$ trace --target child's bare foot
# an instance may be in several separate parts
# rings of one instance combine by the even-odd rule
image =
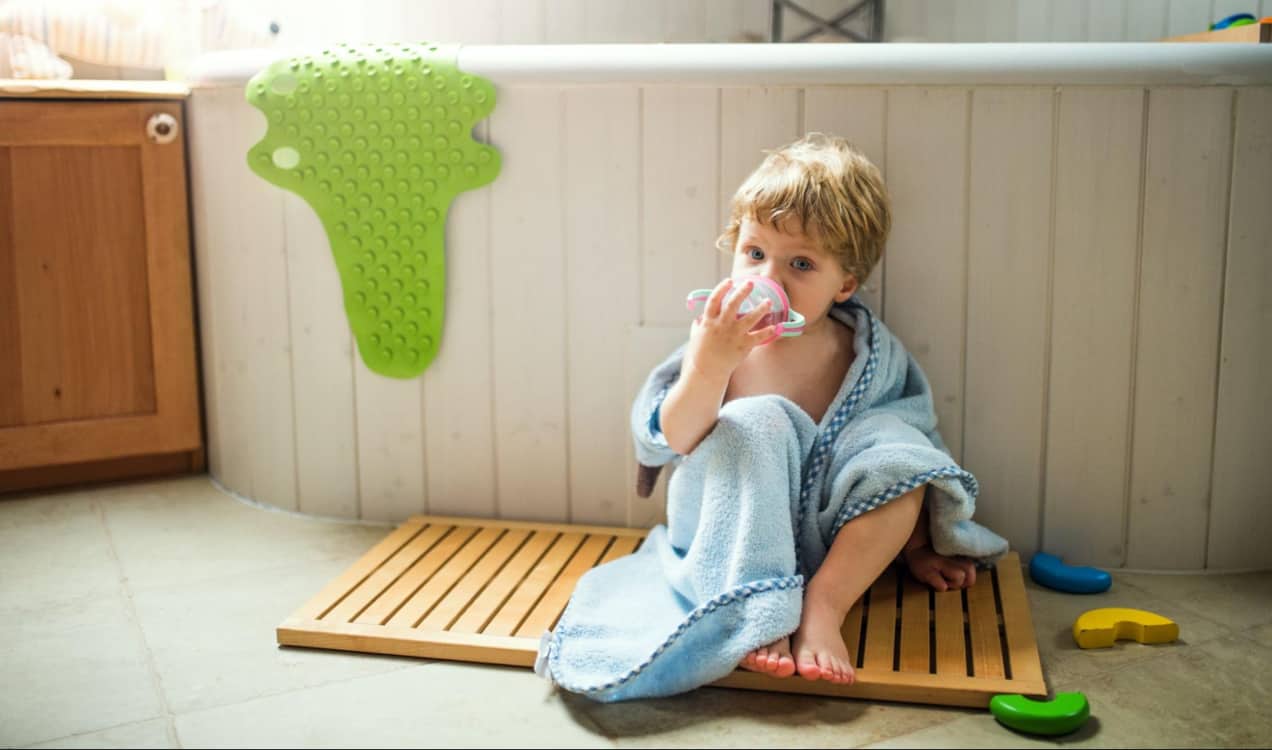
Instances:
[[[791,653],[790,641],[789,637],[784,637],[773,643],[756,649],[745,656],[739,665],[745,669],[769,674],[778,677],[788,677],[794,674],[796,670],[795,663]]]
[[[911,573],[916,579],[929,585],[937,591],[968,588],[975,584],[976,577],[976,566],[972,560],[960,557],[949,557],[938,554],[929,544],[905,552],[904,557]]]
[[[812,597],[806,595],[801,616],[801,623],[793,638],[793,647],[796,669],[800,676],[810,680],[825,680],[838,684],[851,685],[855,679],[855,672],[841,633],[843,614],[830,607],[816,603]]]

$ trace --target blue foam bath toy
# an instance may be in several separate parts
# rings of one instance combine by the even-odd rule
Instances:
[[[1064,592],[1086,594],[1103,592],[1110,588],[1112,580],[1108,572],[1092,567],[1067,566],[1058,556],[1038,551],[1031,559],[1029,569],[1031,579],[1041,585]]]

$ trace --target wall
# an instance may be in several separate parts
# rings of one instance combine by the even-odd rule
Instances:
[[[626,411],[644,373],[687,334],[683,294],[716,281],[728,266],[712,247],[733,189],[767,149],[814,129],[849,135],[884,171],[895,203],[895,233],[864,297],[912,349],[933,383],[942,434],[956,457],[981,480],[978,518],[1007,536],[1024,556],[1041,547],[1083,564],[1154,569],[1271,567],[1272,493],[1263,479],[1272,409],[1264,374],[1272,369],[1272,212],[1272,57],[1260,49],[1214,50],[1221,45],[1118,46],[1120,68],[1075,72],[1042,55],[1077,55],[1062,45],[1021,46],[1001,73],[965,73],[966,48],[928,46],[922,66],[869,65],[870,57],[902,47],[837,45],[831,57],[785,67],[793,46],[697,48],[710,65],[684,67],[676,84],[647,65],[679,66],[657,47],[614,48],[606,65],[568,48],[467,48],[460,65],[495,82],[499,104],[475,135],[501,149],[504,169],[494,184],[457,199],[447,223],[448,305],[441,353],[421,379],[400,382],[371,374],[353,352],[336,273],[320,223],[304,203],[247,172],[243,154],[265,131],[262,115],[243,101],[241,86],[196,88],[191,104],[191,166],[211,472],[230,488],[270,505],[321,515],[396,521],[419,512],[625,525],[650,525],[662,517],[658,501],[635,499]],[[586,86],[535,69],[548,54],[575,55],[581,75],[610,81]],[[715,71],[728,51],[740,50],[755,70]],[[1236,73],[1214,55],[1252,62]]]

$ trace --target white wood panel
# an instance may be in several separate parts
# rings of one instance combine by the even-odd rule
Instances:
[[[629,420],[625,428],[627,452],[626,483],[628,503],[625,525],[638,528],[648,528],[666,521],[666,492],[667,482],[673,470],[671,466],[665,466],[660,473],[655,489],[649,498],[638,497],[635,490],[638,463],[636,459],[630,431],[630,413],[633,402],[651,371],[688,339],[689,326],[633,326],[626,331],[623,364],[625,374],[622,395]]]
[[[467,44],[499,44],[499,22],[500,0],[468,0],[460,5],[439,0],[430,0],[426,2],[402,2],[407,7],[404,34],[409,41],[449,42]]]
[[[1127,459],[1140,206],[1142,139],[1145,93],[1140,89],[1067,89],[1061,92],[1056,166],[1055,237],[1050,367],[1046,448],[1045,522],[1041,547],[1075,565],[1121,567],[1125,560]]]
[[[845,137],[866,155],[883,173],[886,184],[885,140],[886,93],[878,89],[840,87],[811,87],[805,90],[804,132],[819,131]],[[863,284],[857,296],[876,312],[883,311],[883,284],[887,254],[885,249],[884,257]]]
[[[1035,0],[1031,2],[1017,3],[1016,12],[1016,34],[1015,41],[1024,42],[1042,42],[1051,41],[1051,4],[1046,0]]]
[[[499,516],[507,519],[564,520],[569,514],[566,420],[565,280],[562,201],[563,175],[563,105],[561,88],[518,87],[500,91],[500,101],[490,117],[491,142],[502,154],[502,172],[493,184],[491,213],[492,291],[495,440]]]
[[[954,41],[979,43],[984,42],[1005,42],[1014,40],[1017,26],[1016,16],[1017,6],[1016,0],[965,0],[954,5]]]
[[[587,7],[596,4],[587,0],[553,0],[545,4],[545,42],[553,44],[575,44],[587,41]]]
[[[403,379],[385,377],[369,370],[359,353],[355,353],[354,376],[359,477],[360,517],[366,520],[394,522],[429,510],[425,490],[421,384],[419,378]]]
[[[717,88],[653,87],[643,90],[642,124],[641,253],[640,284],[642,305],[641,320],[647,324],[687,325],[690,318],[684,300],[691,289],[712,287],[719,279],[718,260],[722,253],[715,248],[715,240],[723,229],[725,208],[720,206],[718,189],[720,128],[719,97]]]
[[[1267,530],[1272,529],[1272,491],[1266,476],[1272,427],[1272,391],[1268,387],[1268,373],[1272,372],[1272,232],[1272,212],[1268,211],[1272,184],[1272,88],[1238,89],[1231,206],[1224,293],[1223,328],[1214,455],[1214,472],[1206,564],[1207,568],[1272,568],[1272,547],[1266,543]]]
[[[627,515],[628,407],[614,391],[616,384],[624,383],[625,330],[639,322],[640,309],[640,228],[643,220],[639,208],[641,181],[640,90],[634,87],[572,89],[565,92],[565,202],[567,373],[568,383],[570,522],[608,525],[624,523]]]
[[[544,0],[499,0],[499,9],[497,21],[498,36],[497,43],[504,44],[540,44],[545,42],[545,15]]]
[[[297,507],[303,513],[346,518],[358,517],[357,449],[354,415],[353,340],[343,302],[343,290],[326,231],[311,207],[302,198],[288,192],[284,197],[291,344],[294,388]]]
[[[683,42],[703,42],[709,39],[707,25],[707,12],[704,0],[664,0],[666,26],[661,39],[655,39],[649,41]]]
[[[1050,88],[1012,89],[981,89],[972,94],[970,173],[968,297],[963,465],[977,477],[982,491],[977,501],[977,520],[1005,536],[1023,556],[1032,556],[1038,542],[1042,478],[1041,468],[1051,242],[1053,93]]]
[[[1120,42],[1126,40],[1127,30],[1127,9],[1124,2],[1109,2],[1105,0],[1087,0],[1088,31],[1086,40],[1094,42]]]
[[[621,3],[592,3],[585,4],[585,41],[601,43],[629,43],[661,41],[665,27],[665,9],[661,2]]]
[[[721,227],[727,222],[732,197],[747,176],[761,164],[766,155],[764,151],[777,149],[797,139],[800,134],[800,90],[776,88],[728,88],[721,91],[720,148],[720,199]],[[717,280],[730,274],[732,256],[720,253],[717,259]]]
[[[446,220],[446,298],[442,338],[437,357],[423,375],[425,411],[424,428],[427,463],[427,492],[429,513],[485,518],[497,517],[494,457],[490,229],[492,187],[488,186],[459,194],[451,205]],[[488,123],[484,121],[476,126],[475,139],[488,143]]]
[[[1085,3],[1068,0],[1049,0],[1049,7],[1050,13],[1048,30],[1049,34],[1049,41],[1057,42],[1068,41],[1085,41],[1088,37],[1088,7]]]
[[[926,2],[922,0],[888,0],[886,4],[884,33],[886,41],[901,43],[926,41]]]
[[[899,88],[888,92],[887,153],[888,177],[894,217],[884,294],[884,319],[918,361],[930,381],[939,422],[937,428],[955,460],[962,459],[966,253],[966,221],[969,93],[962,89]]]
[[[769,18],[770,0],[702,0],[705,4],[708,35],[706,41],[722,42],[767,41],[770,35]]]
[[[1150,93],[1135,391],[1128,568],[1197,569],[1204,567],[1213,432],[1222,274],[1229,180],[1233,94],[1230,89],[1152,89]]]
[[[1167,36],[1175,36],[1205,32],[1209,28],[1211,7],[1209,2],[1194,0],[1170,0],[1167,17]]]
[[[227,272],[219,261],[233,226],[223,219],[231,213],[236,184],[245,178],[234,172],[224,154],[220,134],[232,127],[235,111],[242,99],[241,90],[227,89],[203,91],[189,100],[187,130],[190,167],[191,214],[195,262],[194,276],[197,285],[202,389],[208,465],[211,474],[227,484],[236,474],[235,461],[230,459],[230,453],[244,447],[242,439],[236,446],[231,441],[238,429],[240,438],[248,428],[248,424],[235,422],[233,393],[225,392],[226,343],[222,343],[222,330],[228,323]]]
[[[1127,9],[1127,36],[1126,41],[1154,41],[1164,38],[1167,34],[1167,24],[1169,0],[1125,0]]]
[[[926,38],[927,42],[942,43],[955,42],[954,34],[956,5],[945,0],[924,0],[924,7]]]
[[[264,115],[242,101],[242,91],[231,90],[208,97],[209,108],[199,120],[208,139],[207,160],[196,162],[195,168],[207,176],[209,211],[203,224],[210,234],[203,257],[208,260],[217,298],[210,317],[216,339],[205,369],[215,369],[217,424],[221,434],[212,444],[219,447],[220,458],[215,462],[220,478],[230,489],[268,504],[289,509],[296,509],[294,446],[287,298],[287,275],[284,246],[282,191],[248,171],[245,154],[265,133]]]

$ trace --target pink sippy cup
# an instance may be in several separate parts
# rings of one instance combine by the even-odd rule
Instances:
[[[780,285],[764,276],[753,275],[734,278],[734,286],[726,296],[726,303],[746,281],[752,282],[752,288],[747,298],[742,301],[738,313],[740,317],[754,310],[766,299],[771,301],[770,313],[762,318],[756,325],[757,330],[772,325],[776,326],[774,335],[761,344],[768,344],[780,337],[793,337],[802,334],[805,322],[804,317],[790,308],[790,304],[784,290]],[[686,299],[686,304],[689,310],[696,313],[710,295],[713,289],[698,289],[691,292]]]

